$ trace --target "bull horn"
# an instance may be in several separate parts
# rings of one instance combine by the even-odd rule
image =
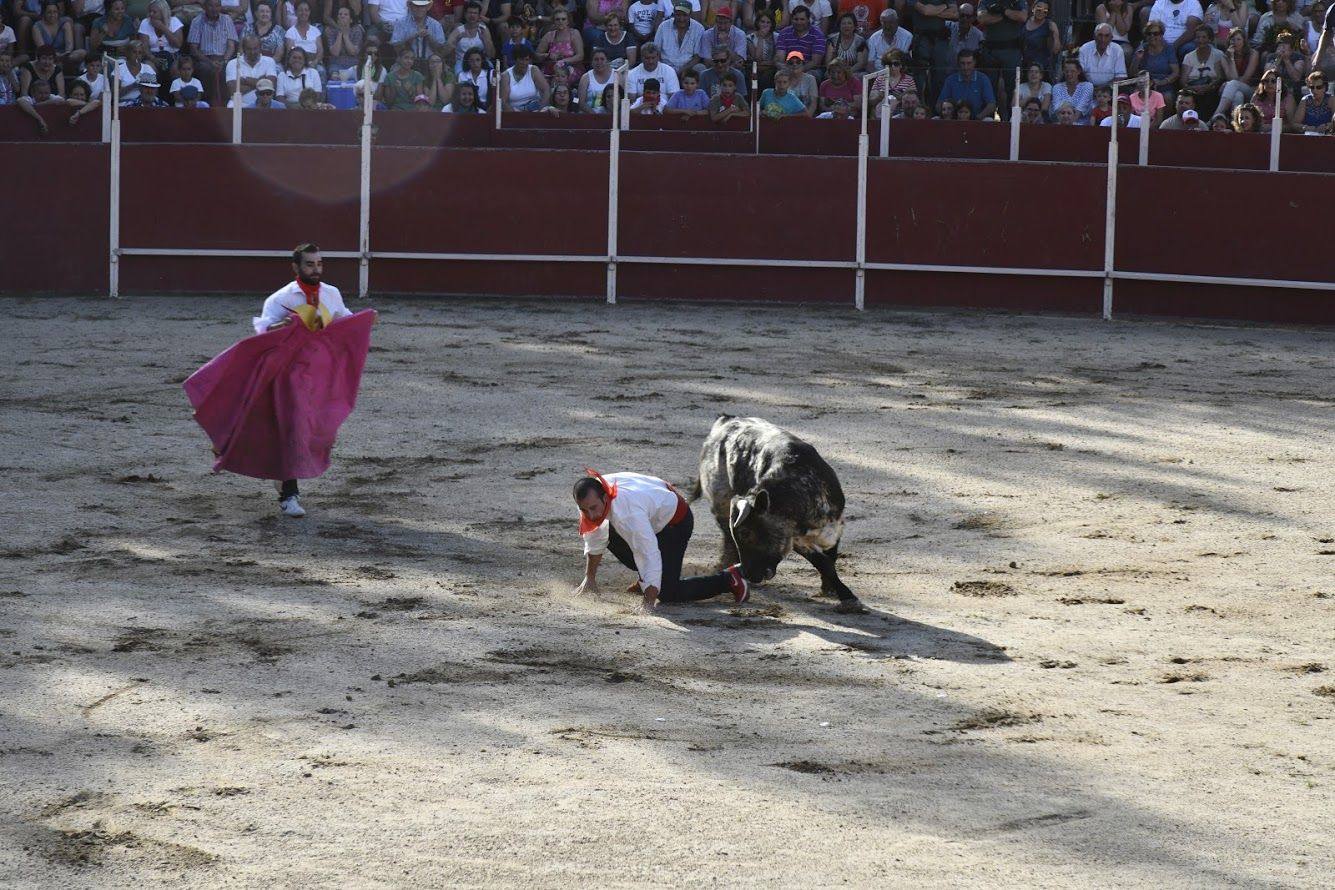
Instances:
[[[736,526],[743,524],[753,512],[753,502],[748,498],[737,498],[736,505],[736,515],[732,524]]]

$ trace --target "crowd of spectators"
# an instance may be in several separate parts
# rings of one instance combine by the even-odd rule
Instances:
[[[1317,0],[1075,0],[1074,18],[1058,23],[1047,0],[807,0],[201,0],[0,0],[0,104],[18,104],[44,134],[49,128],[36,106],[64,104],[73,123],[118,95],[122,105],[159,108],[235,105],[266,109],[355,107],[368,90],[379,109],[474,114],[494,108],[562,114],[608,113],[620,68],[631,113],[718,122],[752,114],[834,119],[861,115],[865,74],[872,116],[1002,121],[1017,113],[1028,124],[1148,126],[1170,129],[1266,132],[1277,118],[1285,131],[1329,135],[1335,107],[1326,83],[1335,70],[1335,10]]]

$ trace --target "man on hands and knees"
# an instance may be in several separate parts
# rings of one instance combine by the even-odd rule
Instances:
[[[310,330],[320,330],[335,320],[352,314],[345,306],[339,289],[322,281],[322,259],[318,246],[305,242],[293,251],[293,268],[295,280],[265,299],[260,317],[253,318],[254,330],[259,333],[285,326],[295,317]],[[285,479],[279,487],[279,507],[282,514],[295,519],[305,516],[305,511],[300,504],[297,479]]]
[[[604,552],[610,550],[619,562],[640,576],[630,590],[641,593],[645,610],[652,610],[659,603],[682,603],[700,601],[729,591],[738,605],[749,599],[749,586],[737,565],[715,574],[681,579],[682,561],[693,529],[693,517],[688,504],[673,486],[653,476],[629,472],[615,473],[604,477],[591,470],[574,485],[573,495],[580,511],[580,528],[586,560],[585,576],[576,593],[596,592],[596,573]]]

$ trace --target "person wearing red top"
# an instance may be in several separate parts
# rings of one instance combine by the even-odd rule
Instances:
[[[584,542],[585,574],[575,593],[597,592],[596,573],[604,552],[610,551],[620,563],[639,576],[629,590],[642,594],[644,610],[652,610],[660,603],[688,603],[731,592],[736,604],[747,602],[750,587],[737,565],[711,575],[687,578],[680,577],[683,558],[693,529],[693,517],[688,503],[672,485],[654,476],[629,472],[613,473],[605,477],[589,469],[586,475],[574,484],[573,495],[580,512],[579,529]]]

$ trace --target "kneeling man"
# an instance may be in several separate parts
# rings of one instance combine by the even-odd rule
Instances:
[[[749,599],[749,586],[737,565],[716,574],[684,579],[680,577],[683,558],[693,529],[693,517],[688,504],[673,486],[653,476],[628,472],[614,473],[604,477],[591,470],[574,485],[573,495],[580,511],[580,528],[586,560],[585,576],[576,593],[597,591],[596,573],[604,552],[608,550],[625,566],[639,575],[639,581],[631,589],[642,593],[644,609],[651,610],[659,603],[697,602],[729,591],[738,605]]]

